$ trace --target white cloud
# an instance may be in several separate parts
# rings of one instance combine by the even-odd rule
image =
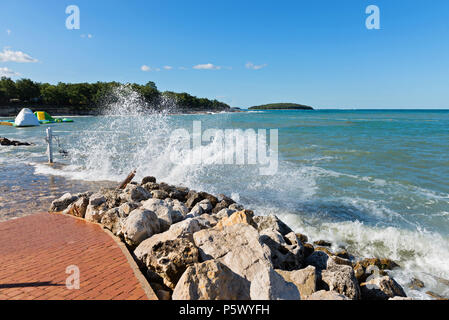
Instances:
[[[7,29],[6,32],[8,35],[8,37],[11,33],[11,30],[9,29]]]
[[[80,37],[82,38],[86,38],[86,37],[90,39],[94,37],[92,36],[94,35],[90,34],[85,35],[87,34],[81,34]]]
[[[24,53],[20,51],[13,51],[9,49],[5,48],[4,48],[3,52],[0,52],[0,62],[7,62],[28,63],[34,63],[39,61]]]
[[[87,36],[88,38],[92,38],[93,37],[92,34],[88,34]]]
[[[174,68],[171,66],[164,66],[163,68],[166,70],[171,70]]]
[[[258,70],[263,68],[267,66],[267,64],[257,65],[255,65],[251,62],[249,62],[245,64],[245,66],[247,69]]]
[[[208,64],[201,64],[193,66],[193,69],[202,70],[218,70],[222,68],[220,66],[216,66],[210,63],[206,63]]]
[[[142,65],[141,68],[141,70],[145,72],[156,71],[161,71],[161,69],[159,68],[152,68],[146,65]]]
[[[6,67],[2,68],[0,68],[0,76],[4,76],[9,77],[19,76],[20,74],[11,70]]]
[[[182,67],[182,66],[178,68],[181,70],[187,70],[187,68],[186,67]]]

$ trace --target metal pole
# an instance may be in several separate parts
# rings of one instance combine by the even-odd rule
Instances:
[[[52,139],[52,130],[49,126],[46,131],[47,135],[47,150],[48,160],[50,164],[53,163],[53,156]]]

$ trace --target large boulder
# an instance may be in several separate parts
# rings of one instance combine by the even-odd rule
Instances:
[[[160,232],[160,227],[159,220],[156,214],[152,211],[141,208],[132,211],[129,215],[125,220],[121,229],[120,233],[123,237],[126,243],[134,247],[140,244],[144,240],[151,236]]]
[[[265,266],[271,266],[271,262],[269,258],[268,253],[258,241],[259,235],[255,228],[246,224],[236,224],[224,228],[221,230],[215,228],[211,229],[204,229],[193,234],[194,241],[200,252],[201,259],[204,261],[215,259],[227,266],[234,272],[247,279],[251,282]]]
[[[334,291],[329,291],[321,290],[314,293],[307,298],[307,300],[350,300],[349,298],[345,296]]]
[[[298,289],[300,293],[302,299],[304,299],[316,292],[317,288],[317,279],[316,270],[314,266],[309,266],[303,269],[292,271],[278,270],[274,270],[277,272],[288,282],[292,282]]]
[[[362,299],[367,300],[387,300],[394,297],[407,297],[402,287],[392,278],[388,276],[384,276],[382,277],[376,277],[366,282],[360,284]]]
[[[71,204],[77,200],[78,200],[78,196],[70,194],[71,193],[66,193],[61,197],[57,199],[52,202],[50,208],[50,212],[58,212],[62,211],[68,207]]]
[[[297,270],[302,268],[304,259],[304,249],[302,243],[300,243],[296,237],[295,233],[292,232],[284,236],[275,229],[263,229],[260,234],[259,242],[268,247],[272,264],[276,269],[289,270]]]
[[[145,244],[145,248],[139,246],[135,251],[136,257],[147,266],[150,271],[154,272],[160,276],[167,287],[174,289],[178,281],[188,266],[198,262],[198,250],[193,243],[186,238],[175,238],[177,239],[153,242]]]
[[[125,219],[120,217],[119,208],[112,208],[105,212],[105,213],[102,217],[100,222],[103,226],[105,228],[111,231],[115,235],[119,234],[120,231]]]
[[[257,229],[260,231],[266,230],[264,229],[274,230],[278,232],[283,236],[292,232],[294,232],[276,216],[274,215],[270,215],[268,216],[256,216],[255,215],[254,220],[257,225]]]
[[[354,274],[352,267],[345,265],[332,265],[328,269],[321,271],[321,279],[328,287],[330,291],[335,291],[340,294],[342,294],[349,298],[353,300],[358,300],[361,298],[361,294],[359,284]]]
[[[189,266],[182,276],[179,280],[173,292],[172,299],[175,300],[250,300],[250,282],[242,277],[238,275],[226,266],[215,260],[210,260],[205,262],[196,264]]]
[[[199,202],[204,199],[199,193],[193,190],[190,190],[187,195],[186,197],[187,199],[185,205],[186,203],[187,208],[191,209]]]
[[[140,186],[132,184],[128,184],[120,195],[120,199],[125,202],[138,202],[146,200],[152,197],[151,193],[146,189]]]
[[[231,216],[222,218],[215,227],[218,229],[222,229],[227,226],[231,226],[237,224],[246,224],[251,226],[255,228],[257,227],[253,220],[253,215],[252,211],[247,210],[243,210],[233,213]]]
[[[271,267],[266,266],[260,270],[255,278],[251,282],[250,290],[251,300],[300,300],[301,298],[298,288],[292,283],[287,281]]]
[[[142,208],[155,212],[157,216],[160,221],[161,232],[168,230],[171,225],[180,221],[184,218],[185,207],[180,204],[177,199],[175,204],[172,200],[164,200],[152,198],[142,203]]]

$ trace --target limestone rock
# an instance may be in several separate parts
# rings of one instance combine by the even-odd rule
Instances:
[[[279,232],[274,229],[263,229],[260,233],[259,242],[264,245],[267,246],[270,253],[270,257],[273,267],[277,269],[288,270],[296,270],[302,268],[304,260],[304,250],[302,244],[297,240],[296,235],[292,232],[289,237],[283,236]]]
[[[116,235],[120,232],[124,219],[120,218],[119,209],[117,208],[112,208],[105,212],[105,213],[102,217],[100,222],[105,228],[109,230]]]
[[[119,213],[120,217],[127,217],[132,211],[140,206],[140,204],[136,202],[125,202],[119,206]]]
[[[221,229],[227,226],[231,226],[237,224],[246,224],[251,226],[255,228],[258,226],[254,223],[252,213],[247,210],[243,210],[234,213],[230,216],[226,218],[226,217],[220,220],[216,226],[217,229]]]
[[[368,281],[361,284],[360,285],[363,300],[387,300],[396,296],[407,297],[402,287],[392,278],[388,276],[384,276],[382,277],[376,277]]]
[[[106,204],[104,203],[98,206],[95,206],[91,204],[88,205],[86,210],[85,217],[87,221],[99,223],[101,219],[108,209]]]
[[[191,241],[185,238],[176,238],[178,239],[163,241],[159,241],[152,246],[150,251],[146,254],[145,265],[152,271],[156,273],[163,278],[164,284],[170,288],[174,289],[178,281],[188,266],[198,262],[198,250]]]
[[[333,265],[326,270],[323,270],[321,274],[321,278],[324,283],[326,283],[330,291],[335,291],[340,294],[342,294],[353,300],[359,300],[361,296],[360,288],[357,280],[355,277],[352,267],[345,265]]]
[[[142,208],[155,212],[157,216],[160,221],[161,232],[168,230],[171,225],[180,221],[184,218],[183,213],[179,210],[184,210],[177,201],[176,205],[171,199],[169,200],[154,199],[155,198],[144,201],[142,205]]]
[[[157,199],[163,199],[161,200],[168,198],[169,196],[167,192],[163,190],[155,190],[151,191],[152,198]]]
[[[314,293],[306,299],[309,300],[351,300],[345,296],[334,291],[329,291],[321,290]]]
[[[314,266],[309,266],[303,269],[292,271],[278,270],[274,270],[278,273],[288,282],[292,282],[298,289],[300,293],[301,298],[304,299],[308,297],[314,293],[317,289],[317,281],[316,270]]]
[[[251,300],[300,300],[301,298],[298,288],[292,283],[286,281],[281,275],[276,272],[270,267],[266,267],[261,269],[255,278],[251,282],[250,290]]]
[[[249,225],[245,224],[236,224],[219,230],[215,228],[211,229],[204,229],[193,234],[194,241],[200,252],[201,259],[204,261],[214,259],[218,260],[228,267],[234,272],[251,281],[256,277],[258,273],[263,267],[272,266],[267,252],[258,241],[258,233],[256,229]]]
[[[107,201],[106,200],[106,199],[102,193],[94,193],[89,199],[89,205],[93,206],[94,207],[99,206]]]
[[[205,262],[196,264],[189,266],[177,283],[172,296],[172,300],[250,300],[250,282],[242,277],[233,272],[226,266],[215,260],[210,260]]]
[[[61,197],[57,199],[52,202],[50,208],[50,212],[58,212],[62,211],[68,207],[71,204],[77,200],[78,200],[78,197],[69,193],[66,193]]]
[[[159,220],[156,214],[152,211],[140,208],[132,211],[129,215],[125,220],[122,227],[120,234],[124,236],[125,241],[131,246],[137,246],[144,240],[151,236],[160,232],[160,227]]]
[[[221,219],[226,218],[230,216],[235,212],[236,212],[235,210],[231,210],[231,209],[226,208],[221,210],[217,213],[214,215],[219,219]]]
[[[62,213],[67,214],[82,218],[84,218],[89,202],[89,198],[85,196],[81,196],[80,198],[68,206]]]
[[[270,215],[268,216],[258,216],[254,217],[254,220],[257,225],[257,230],[261,231],[265,229],[273,229],[278,232],[283,236],[293,231],[275,215]]]
[[[187,196],[186,206],[190,209],[191,209],[199,202],[203,199],[200,194],[193,190],[190,190]]]
[[[122,200],[122,201],[131,202],[139,202],[145,200],[146,200],[152,197],[151,193],[144,188],[143,187],[132,184],[128,184],[125,188],[120,196]]]

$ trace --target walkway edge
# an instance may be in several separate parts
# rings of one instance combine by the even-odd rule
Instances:
[[[135,276],[141,285],[146,295],[149,300],[159,300],[157,296],[149,283],[145,277],[140,270],[138,266],[125,244],[109,230],[104,228],[101,224],[94,222],[88,221],[83,218],[78,217],[70,215],[64,214],[61,212],[46,212],[49,214],[57,214],[73,218],[82,221],[86,223],[97,225],[107,234],[111,237],[121,250],[125,256],[130,266],[133,271]]]

